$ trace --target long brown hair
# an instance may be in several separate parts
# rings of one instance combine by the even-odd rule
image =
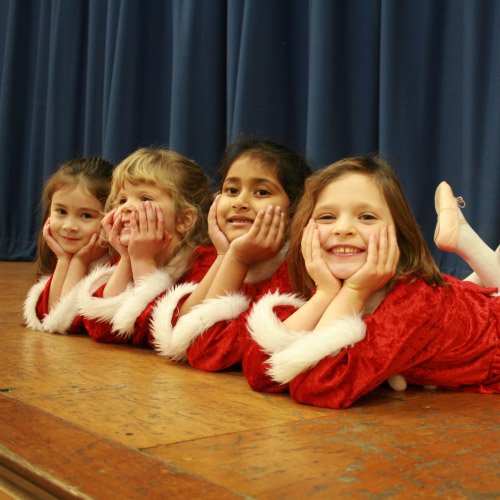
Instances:
[[[380,190],[388,206],[394,221],[400,253],[400,257],[395,275],[388,286],[403,278],[414,280],[421,277],[429,285],[443,285],[445,282],[425,242],[422,232],[415,219],[395,172],[387,162],[378,156],[357,156],[340,160],[314,173],[306,180],[304,192],[291,223],[290,234],[289,269],[291,284],[295,290],[309,297],[315,286],[313,281],[307,272],[301,251],[301,243],[303,231],[311,217],[318,198],[321,192],[327,185],[345,175],[356,173],[366,175],[373,179]]]
[[[116,208],[118,201],[118,195],[125,182],[129,182],[134,185],[145,182],[154,185],[169,193],[173,200],[176,217],[179,221],[188,209],[196,214],[195,222],[189,231],[182,237],[181,248],[188,246],[192,248],[207,242],[207,221],[208,211],[213,200],[208,179],[201,167],[192,160],[176,152],[160,148],[140,148],[124,159],[116,168],[113,174],[111,189],[106,205],[106,211]]]
[[[43,215],[41,228],[38,237],[36,264],[36,275],[51,274],[55,269],[57,258],[48,245],[43,236],[43,227],[50,214],[51,204],[54,193],[60,189],[79,186],[97,199],[103,209],[110,189],[111,178],[114,167],[112,163],[100,157],[94,156],[93,157],[74,159],[63,163],[56,172],[49,177],[44,186],[41,202]]]

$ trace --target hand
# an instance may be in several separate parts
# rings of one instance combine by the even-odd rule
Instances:
[[[103,256],[107,249],[102,243],[101,234],[99,233],[94,233],[88,243],[77,252],[74,256],[74,258],[79,260],[86,266]]]
[[[227,238],[220,228],[217,221],[217,208],[221,195],[217,195],[214,200],[210,208],[208,215],[208,234],[216,250],[218,255],[224,255],[228,251],[230,244],[229,240]]]
[[[350,277],[344,281],[344,285],[359,292],[361,291],[367,297],[387,284],[395,274],[400,255],[396,235],[395,226],[384,226],[380,228],[378,235],[371,234],[368,244],[368,252],[367,259],[363,266]]]
[[[128,251],[131,259],[154,260],[159,256],[166,251],[172,239],[171,235],[165,228],[165,224],[163,212],[159,205],[147,201],[138,205],[135,217],[131,217],[130,225],[131,229],[131,233]]]
[[[316,223],[311,219],[305,228],[301,243],[301,249],[305,264],[306,270],[314,282],[318,291],[321,290],[333,296],[336,296],[342,285],[341,281],[333,275],[322,256],[319,235]]]
[[[240,236],[231,242],[229,249],[229,253],[239,261],[248,266],[255,262],[267,260],[275,255],[281,248],[283,244],[285,233],[285,219],[284,214],[279,206],[268,206],[267,208],[259,211],[248,233]]]
[[[120,237],[122,217],[121,214],[116,215],[116,209],[112,209],[109,213],[105,215],[101,222],[102,227],[106,238],[109,243],[116,251],[120,256],[120,258],[128,258],[128,251],[127,247],[123,245],[120,241]]]
[[[52,235],[50,229],[50,218],[47,218],[42,231],[43,237],[47,244],[50,249],[55,255],[58,260],[63,259],[67,259],[68,261],[72,258],[72,254],[65,251],[62,248]]]

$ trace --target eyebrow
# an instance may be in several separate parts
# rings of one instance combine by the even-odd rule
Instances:
[[[355,206],[356,209],[361,211],[365,210],[374,211],[379,211],[382,209],[381,208],[375,205],[367,204],[368,203],[363,203]],[[326,203],[321,205],[314,208],[313,212],[320,210],[336,209],[337,205],[334,203]]]
[[[82,211],[89,212],[100,213],[100,210],[97,210],[93,208],[82,207],[78,207],[77,210]],[[59,208],[63,208],[67,209],[68,208],[67,205],[63,204],[59,202],[55,202],[54,205],[55,207]]]
[[[251,183],[256,184],[267,183],[272,185],[279,189],[279,186],[269,178],[251,178],[250,181]],[[242,182],[241,178],[237,177],[226,177],[226,178],[223,183],[229,182],[233,182],[237,183],[238,182]]]

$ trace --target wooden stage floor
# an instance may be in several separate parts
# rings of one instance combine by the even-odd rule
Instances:
[[[383,387],[348,410],[331,410],[298,405],[286,395],[268,395],[251,392],[240,372],[202,373],[182,364],[173,364],[149,350],[95,343],[87,337],[43,334],[26,329],[22,323],[22,303],[33,278],[32,264],[1,262],[0,273],[0,498],[149,498],[270,498],[274,499],[315,498],[500,498],[499,457],[499,398],[492,396],[412,389],[397,394]]]

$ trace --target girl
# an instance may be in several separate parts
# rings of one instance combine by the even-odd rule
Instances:
[[[309,299],[305,303],[294,297],[269,295],[258,304],[248,322],[253,337],[260,347],[247,352],[244,368],[251,386],[263,390],[283,390],[288,382],[291,395],[298,402],[334,408],[347,407],[392,375],[399,373],[410,383],[460,390],[493,393],[499,390],[499,369],[498,340],[500,317],[500,298],[491,295],[499,288],[498,258],[494,251],[482,252],[479,260],[488,259],[488,264],[478,267],[469,239],[478,247],[482,244],[465,222],[459,220],[459,212],[453,194],[442,186],[436,193],[438,220],[436,239],[439,246],[452,250],[459,249],[489,288],[485,288],[441,274],[433,260],[393,171],[379,158],[354,157],[340,161],[311,176],[293,222],[290,255],[292,284]],[[276,306],[293,306],[285,310]]]
[[[99,157],[92,157],[72,160],[64,164],[47,180],[42,194],[43,216],[43,225],[38,238],[37,259],[37,275],[40,279],[30,290],[24,305],[24,316],[27,326],[37,330],[64,333],[75,333],[81,331],[82,325],[76,304],[82,280],[91,268],[108,259],[109,255],[100,239],[101,221],[105,201],[109,192],[113,164]]]
[[[100,267],[86,279],[80,304],[87,331],[94,340],[119,343],[130,342],[137,345],[149,345],[149,321],[152,308],[156,300],[176,283],[188,281],[199,281],[215,258],[214,250],[200,245],[206,238],[206,215],[212,199],[208,181],[201,168],[194,162],[175,152],[161,149],[143,148],[131,154],[118,165],[113,175],[111,190],[107,203],[108,213],[102,222],[110,244],[120,257],[115,267]]]
[[[217,251],[217,258],[204,278],[193,292],[188,294],[186,289],[174,289],[159,303],[153,314],[154,335],[158,352],[175,360],[186,358],[191,365],[201,370],[216,371],[230,367],[240,362],[248,340],[246,319],[253,302],[270,290],[290,291],[286,260],[286,220],[293,212],[302,191],[305,178],[311,173],[304,159],[286,147],[269,141],[241,140],[227,148],[221,167],[222,187],[210,210],[208,220],[210,237]]]

